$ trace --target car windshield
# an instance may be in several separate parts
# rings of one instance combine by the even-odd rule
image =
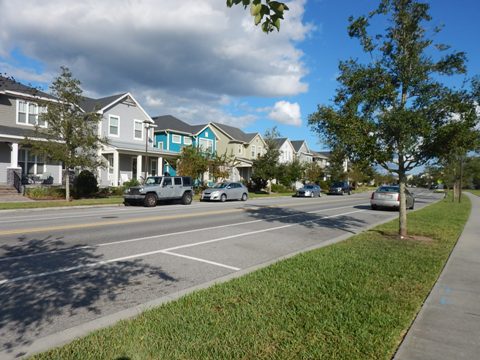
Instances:
[[[157,185],[161,183],[162,177],[148,177],[145,182],[145,185]]]
[[[379,188],[378,187],[377,192],[387,192],[398,193],[399,191],[399,187],[393,186],[383,186]]]
[[[315,188],[315,186],[311,185],[307,185],[305,186],[304,187],[304,188],[310,190]]]
[[[217,183],[212,187],[215,188],[225,188],[230,184],[226,183]]]
[[[340,182],[336,182],[331,186],[334,187],[343,187],[344,183]]]

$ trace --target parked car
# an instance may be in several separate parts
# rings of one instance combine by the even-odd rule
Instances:
[[[214,186],[203,191],[200,198],[201,201],[219,201],[224,202],[227,200],[239,200],[246,201],[248,198],[248,189],[242,183],[238,182],[221,182],[214,185]]]
[[[191,204],[193,197],[192,179],[189,177],[152,176],[147,178],[143,185],[131,187],[125,190],[124,195],[124,204],[127,205],[142,204],[147,207],[153,207],[157,205],[158,201],[165,200],[180,200],[185,205]]]
[[[347,181],[336,181],[330,186],[329,190],[329,194],[341,195],[345,195],[346,194],[351,195],[352,188]]]
[[[296,193],[296,197],[321,197],[321,190],[320,186],[313,184],[308,184],[301,187],[303,188],[298,189]]]
[[[390,208],[399,209],[400,205],[400,190],[399,186],[394,186],[386,185],[384,186],[380,186],[376,191],[372,193],[370,203],[373,210],[380,208]],[[413,195],[405,188],[406,202],[406,207],[409,209],[414,209],[415,200]]]

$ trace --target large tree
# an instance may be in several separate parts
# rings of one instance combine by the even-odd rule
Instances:
[[[226,0],[227,7],[230,7],[241,4],[246,8],[250,5],[250,12],[254,19],[255,26],[261,24],[263,31],[267,33],[271,32],[275,29],[280,30],[280,23],[283,18],[284,12],[289,10],[286,4],[282,2],[267,0]]]
[[[40,104],[46,107],[46,112],[40,115],[41,119],[47,123],[47,127],[36,127],[34,138],[46,139],[46,141],[35,141],[26,137],[25,142],[32,148],[33,153],[44,155],[51,160],[63,162],[65,169],[66,199],[70,200],[70,170],[77,168],[85,168],[94,169],[104,165],[98,155],[100,148],[107,140],[98,136],[98,127],[102,116],[95,112],[86,112],[79,107],[82,97],[82,91],[80,81],[74,78],[70,70],[66,67],[61,67],[61,73],[53,82],[50,88],[52,94],[58,101],[54,102],[50,101]]]
[[[462,52],[443,53],[449,47],[442,44],[434,44],[430,37],[435,34],[428,34],[426,24],[431,20],[428,4],[413,0],[382,0],[377,8],[367,15],[349,19],[348,33],[351,37],[358,39],[369,60],[366,64],[355,58],[340,62],[339,86],[332,106],[319,106],[317,112],[309,116],[309,124],[335,149],[340,149],[354,161],[368,161],[398,175],[400,187],[399,236],[403,239],[407,234],[405,191],[407,173],[416,167],[424,164],[437,155],[442,131],[446,125],[456,122],[465,128],[472,129],[476,120],[474,99],[465,91],[458,91],[442,84],[442,77],[466,72],[466,55]],[[373,34],[369,32],[371,20],[378,17],[387,19],[387,27],[383,33]],[[434,33],[441,30],[435,27]]]
[[[252,179],[258,189],[266,188],[269,193],[271,190],[271,181],[278,175],[278,161],[280,152],[275,141],[275,139],[280,137],[280,134],[275,126],[271,129],[265,131],[264,139],[267,146],[265,152],[254,160],[253,159],[252,172]]]

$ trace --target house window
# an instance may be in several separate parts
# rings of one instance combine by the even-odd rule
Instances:
[[[143,140],[143,122],[139,120],[135,120],[134,123],[134,138],[137,140]]]
[[[40,115],[46,112],[46,108],[39,106],[35,103],[29,102],[22,100],[17,100],[17,123],[26,125],[35,126],[46,127],[46,122],[42,119]]]
[[[161,151],[162,150],[164,149],[164,145],[163,141],[161,141],[157,143],[157,149],[158,147]]]
[[[208,139],[204,139],[202,138],[200,139],[199,140],[199,146],[202,151],[212,153],[213,151],[213,141]]]
[[[243,153],[242,149],[243,151],[242,145],[238,145],[238,154],[242,154]]]
[[[181,144],[181,137],[180,135],[172,134],[172,143],[179,144]]]
[[[208,138],[209,136],[209,135],[208,131],[205,131],[205,137]]]
[[[192,139],[190,137],[186,136],[183,137],[184,143],[186,145],[192,145]]]
[[[256,150],[256,146],[254,145],[252,145],[251,148],[251,156],[254,157],[255,157]]]
[[[259,146],[257,149],[258,153],[258,156],[261,156],[262,155],[262,151],[263,151],[262,147]]]
[[[19,165],[22,169],[22,175],[40,175],[44,173],[46,169],[46,166],[44,156],[34,154],[30,151],[26,149],[21,149],[19,152],[19,156],[18,161]]]
[[[120,118],[117,116],[110,115],[109,118],[109,135],[114,136],[119,136],[119,122]]]

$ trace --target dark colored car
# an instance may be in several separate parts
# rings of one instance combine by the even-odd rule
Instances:
[[[346,194],[351,195],[352,189],[352,188],[347,181],[336,181],[330,186],[329,190],[329,194],[341,195],[345,195]]]

